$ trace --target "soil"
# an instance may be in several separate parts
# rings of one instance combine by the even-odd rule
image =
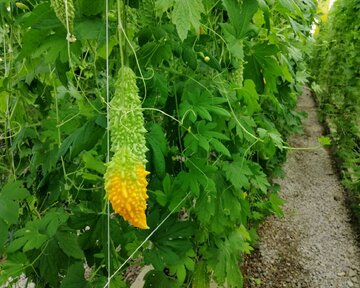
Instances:
[[[261,287],[265,288],[276,287],[328,288],[332,287],[341,288],[355,287],[360,288],[360,250],[351,223],[351,218],[345,203],[346,195],[339,182],[336,171],[333,167],[329,153],[325,148],[310,150],[290,150],[285,168],[286,177],[278,181],[282,188],[280,195],[286,202],[284,206],[284,217],[280,218],[270,217],[261,227],[259,231],[261,241],[257,249],[246,261],[243,267],[247,281],[245,288]],[[304,131],[290,140],[291,147],[310,147],[318,145],[318,137],[322,136],[323,130],[317,119],[316,108],[310,93],[306,90],[300,99],[298,109],[307,112],[308,116],[304,123]]]

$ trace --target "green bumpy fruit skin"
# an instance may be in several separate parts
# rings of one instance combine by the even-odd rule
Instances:
[[[232,81],[236,84],[238,88],[242,88],[243,86],[243,79],[244,61],[241,59],[239,59],[237,63],[237,68],[233,71],[232,76]]]
[[[128,67],[123,67],[119,70],[119,74],[115,86],[115,93],[110,103],[110,129],[112,140],[111,150],[114,152],[118,151],[122,147],[128,147],[135,156],[144,164],[146,163],[145,153],[147,152],[145,136],[146,130],[144,127],[144,120],[141,105],[141,101],[138,95],[138,89],[136,83],[136,74]]]
[[[69,27],[70,32],[74,31],[73,30],[75,14],[75,10],[74,5],[72,0],[55,0],[51,0],[51,5],[53,8],[57,17],[64,26],[66,28],[67,28],[66,17],[66,10],[65,1],[67,2],[67,7]]]

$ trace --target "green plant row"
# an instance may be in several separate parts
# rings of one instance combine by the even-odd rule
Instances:
[[[145,287],[208,287],[210,280],[233,287],[242,287],[244,279],[239,267],[243,258],[252,251],[257,239],[257,227],[265,217],[272,214],[281,215],[282,201],[277,194],[279,187],[271,180],[282,175],[281,165],[286,157],[287,137],[301,128],[301,114],[294,111],[298,96],[307,76],[303,63],[316,4],[314,0],[295,1],[291,0],[157,0],[109,1],[109,13],[105,14],[105,1],[71,0],[29,0],[20,2],[0,0],[1,75],[0,80],[0,285],[21,276],[41,287],[127,287],[137,266],[152,265],[153,269],[145,276]],[[136,222],[146,231],[133,227],[109,207],[109,216],[104,183],[109,147],[107,111],[112,109],[106,98],[117,94],[118,114],[111,132],[118,142],[146,151],[148,177],[146,221]],[[122,83],[118,70],[127,66],[137,75],[136,87]],[[126,134],[144,138],[130,127],[141,127],[140,120],[145,122],[146,149]],[[140,96],[142,113],[131,114],[136,92]],[[118,171],[117,163],[126,163],[126,157],[119,152],[111,169]],[[118,87],[133,97],[132,102],[123,102]],[[127,198],[117,204],[119,211],[125,211]],[[131,214],[127,212],[127,220],[140,219]],[[129,150],[115,147],[113,152]],[[104,28],[108,22],[109,34]],[[143,154],[131,161],[139,160]]]
[[[353,0],[347,1],[337,0],[330,12],[328,20],[320,24],[320,31],[315,44],[313,54],[311,67],[313,76],[318,88],[316,93],[320,108],[320,112],[322,116],[329,124],[331,134],[333,138],[337,157],[340,159],[344,186],[352,192],[353,207],[355,212],[360,216],[360,38],[359,34],[360,24],[360,0]]]

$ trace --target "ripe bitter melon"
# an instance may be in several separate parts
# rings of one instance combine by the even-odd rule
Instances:
[[[146,176],[150,173],[145,168],[146,161],[145,154],[147,150],[145,143],[145,135],[144,120],[141,108],[141,102],[138,93],[138,89],[136,85],[136,74],[128,67],[122,67],[119,72],[117,80],[115,84],[115,92],[110,104],[110,118],[111,150],[115,153],[108,165],[104,176],[105,180],[105,189],[109,200],[115,212],[119,214],[133,226],[143,229],[148,229],[145,212],[147,195],[146,190],[147,183]]]

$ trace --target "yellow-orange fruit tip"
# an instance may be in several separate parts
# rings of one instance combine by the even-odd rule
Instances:
[[[112,159],[108,164],[107,170],[104,176],[105,180],[105,188],[108,200],[109,200],[115,212],[120,215],[133,226],[142,229],[149,229],[146,220],[146,200],[148,196],[146,192],[147,182],[146,177],[149,173],[145,168],[143,163],[135,158],[129,149],[125,148],[120,148],[114,155]]]

